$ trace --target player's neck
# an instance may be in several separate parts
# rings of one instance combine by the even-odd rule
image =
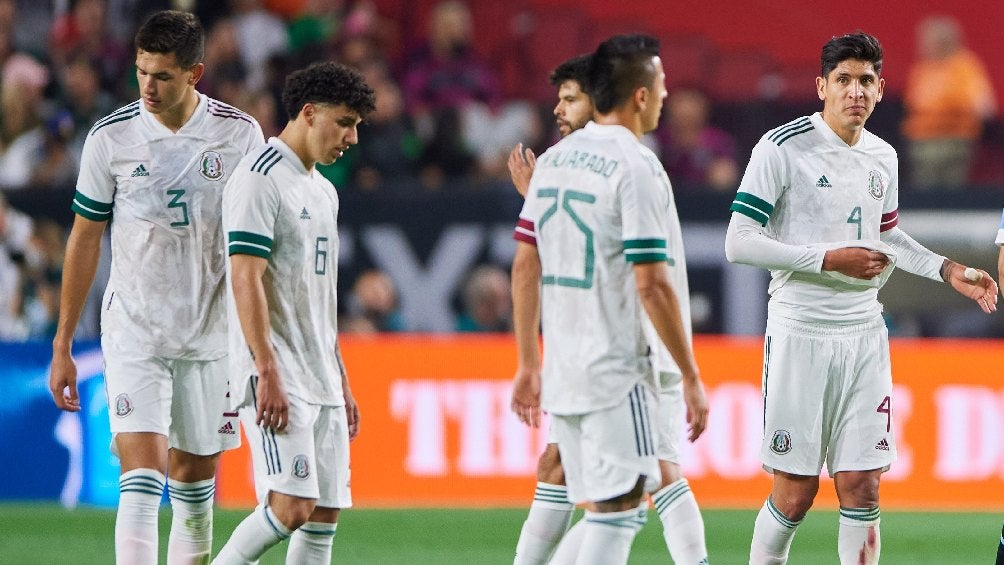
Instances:
[[[194,88],[191,88],[185,97],[184,101],[175,108],[162,113],[153,114],[154,118],[175,133],[183,127],[187,123],[194,113],[199,104],[200,99],[198,94]]]
[[[610,113],[604,114],[594,114],[594,122],[603,125],[619,125],[629,130],[634,136],[640,140],[643,134],[643,128],[641,122],[640,115],[623,107],[613,109]]]
[[[308,149],[308,145],[306,132],[303,128],[299,126],[298,121],[295,120],[288,123],[283,130],[277,137],[287,145],[298,157],[307,171],[313,169],[316,163]]]

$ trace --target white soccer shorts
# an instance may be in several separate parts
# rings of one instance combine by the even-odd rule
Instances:
[[[105,355],[105,383],[108,400],[110,427],[113,434],[132,432],[155,432],[169,437],[169,447],[197,455],[209,455],[240,447],[240,436],[236,411],[230,410],[228,398],[228,359],[201,361],[167,359],[139,353],[112,352]]]
[[[763,393],[764,411],[764,436],[761,448],[761,460],[768,472],[774,469],[797,475],[818,476],[825,460],[830,475],[840,471],[886,470],[896,458],[896,446],[892,423],[892,382],[887,329],[881,317],[869,322],[851,325],[812,324],[795,321],[778,316],[769,316],[764,347]]]
[[[311,404],[293,396],[289,397],[289,423],[282,433],[256,425],[257,410],[254,391],[250,390],[245,398],[252,399],[239,407],[240,417],[252,455],[256,492],[259,502],[266,502],[268,493],[272,491],[288,495],[317,500],[317,506],[328,508],[348,508],[352,506],[350,486],[349,439],[346,408]],[[257,377],[248,380],[248,387],[256,386]]]
[[[651,491],[658,487],[661,477],[657,459],[652,417],[653,413],[654,396],[648,386],[638,384],[617,406],[581,415],[569,416],[551,415],[551,430],[557,441],[565,474],[569,500],[575,504],[608,500],[626,494],[634,488],[642,474],[646,477],[645,491]]]

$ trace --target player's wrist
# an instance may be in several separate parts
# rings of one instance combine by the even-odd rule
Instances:
[[[944,260],[940,270],[940,275],[943,281],[948,282],[951,280],[952,271],[955,269],[953,268],[959,264],[947,258]]]

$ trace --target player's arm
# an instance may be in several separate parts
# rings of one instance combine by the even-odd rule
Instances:
[[[336,343],[335,354],[341,375],[341,381],[345,406],[350,442],[358,435],[360,419],[358,405],[351,390],[345,367],[340,350],[340,344]]]
[[[959,293],[977,302],[983,311],[989,314],[995,310],[998,298],[998,286],[990,275],[984,271],[977,270],[980,274],[978,280],[971,280],[964,275],[967,267],[931,251],[896,226],[882,233],[881,237],[897,254],[897,266],[905,271],[939,281],[947,282]]]
[[[703,387],[687,334],[684,329],[682,316],[676,295],[668,277],[668,269],[664,261],[656,262],[634,263],[633,267],[638,295],[643,306],[660,338],[681,370],[689,429],[689,440],[694,442],[701,434],[707,425],[708,406]]]
[[[534,152],[529,148],[524,148],[522,143],[517,143],[509,155],[508,166],[513,184],[520,195],[525,198],[527,194],[531,177],[535,166],[536,160]]]
[[[278,369],[278,362],[271,344],[268,305],[263,279],[267,265],[267,258],[246,254],[231,254],[230,258],[232,285],[240,327],[253,357],[259,378],[256,391],[258,408],[256,423],[279,431],[283,431],[288,423],[289,402]]]
[[[100,256],[102,237],[107,221],[94,221],[77,214],[68,239],[63,268],[59,315],[56,333],[53,342],[53,351],[49,384],[51,393],[56,405],[61,409],[74,412],[80,410],[79,398],[76,381],[77,374],[75,364],[72,358],[72,341],[88,294],[94,279]]]
[[[540,426],[541,361],[539,345],[541,264],[536,246],[519,240],[513,262],[511,276],[513,308],[513,328],[517,345],[518,365],[514,380],[511,407],[522,422],[533,427]]]

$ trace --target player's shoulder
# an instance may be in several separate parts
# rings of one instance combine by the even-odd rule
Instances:
[[[249,173],[256,176],[267,177],[275,177],[276,166],[287,158],[275,146],[266,142],[255,146],[243,157],[238,165],[237,170],[242,173]]]
[[[258,127],[257,121],[250,115],[236,107],[207,96],[206,99],[206,110],[209,120],[212,121],[215,127],[225,126],[240,129],[254,129]]]
[[[897,158],[897,153],[894,147],[882,138],[866,129],[862,130],[862,140],[866,145],[866,149],[870,152],[882,158]]]
[[[122,131],[131,127],[134,120],[140,116],[140,101],[137,100],[119,108],[95,122],[88,133],[88,137],[104,137],[113,138]]]
[[[817,134],[817,126],[811,116],[802,116],[772,129],[765,133],[761,139],[761,143],[774,146],[779,148],[796,149],[804,145],[812,145]]]

